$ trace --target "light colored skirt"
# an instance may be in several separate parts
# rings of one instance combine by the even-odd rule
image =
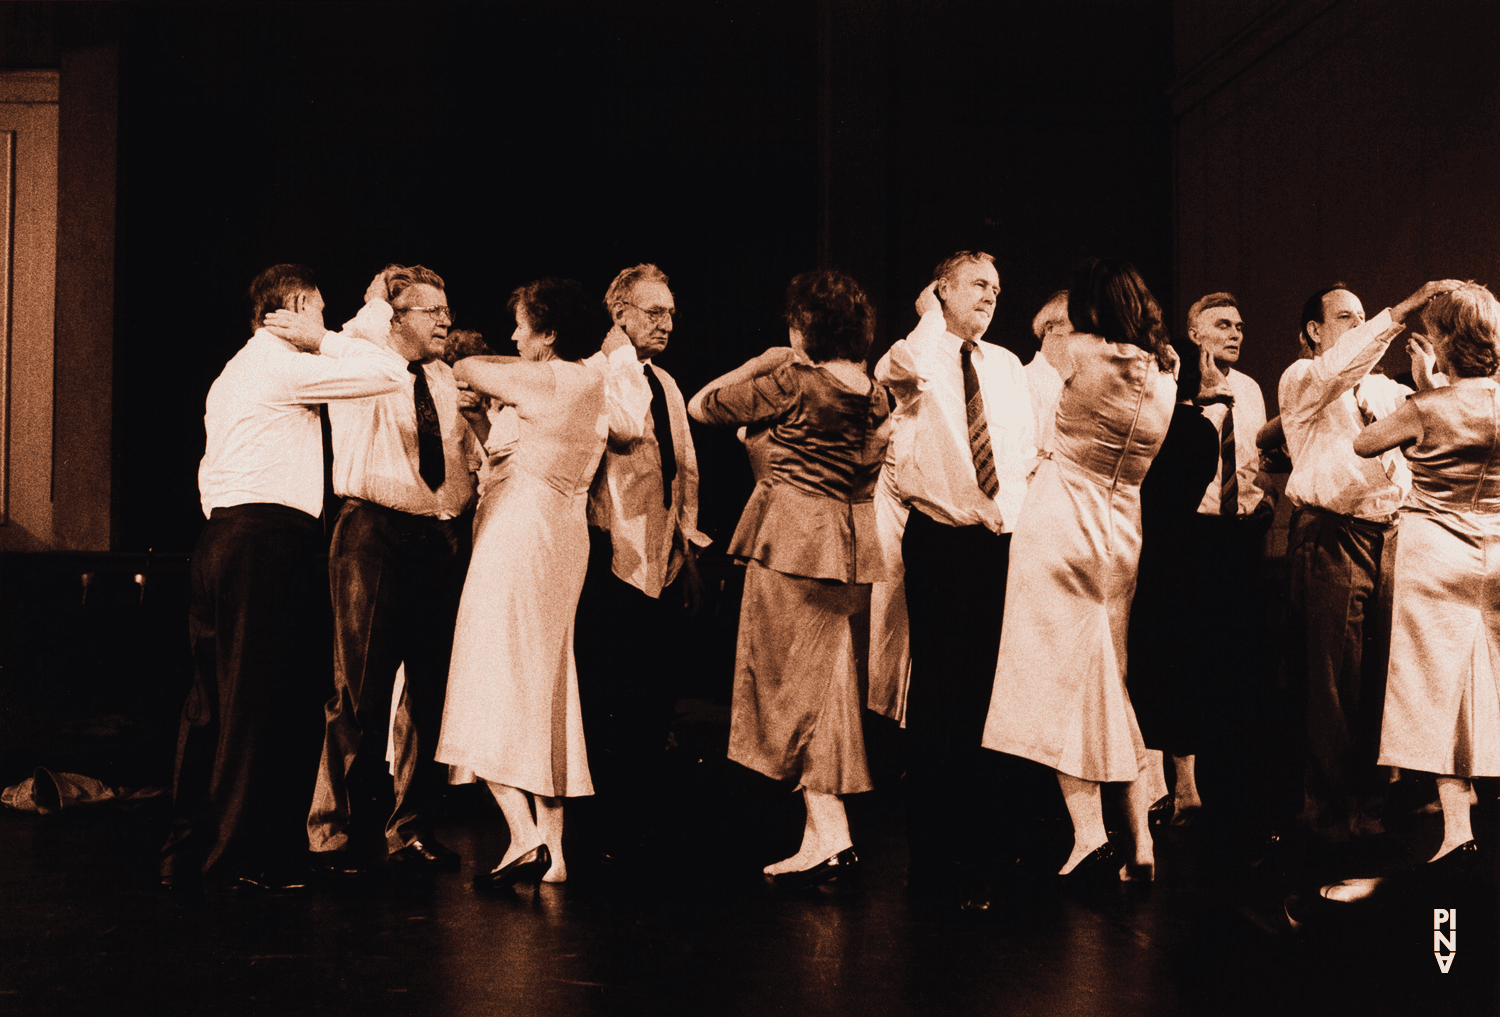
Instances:
[[[484,492],[476,517],[473,554],[460,603],[441,732],[436,753],[437,761],[471,770],[479,777],[545,796],[582,796],[594,793],[586,758],[573,647],[575,614],[587,566],[588,548],[584,495],[567,496],[519,471]]]
[[[1126,648],[1129,614],[1134,593],[1141,540],[1139,486],[1117,484],[1057,459],[1043,460],[1030,487],[1012,539],[1002,632],[993,692],[982,740],[984,747],[1031,759],[1066,774],[1093,781],[1133,781],[1149,759],[1125,685]]]
[[[909,628],[901,548],[908,511],[895,492],[888,466],[882,472],[874,497],[878,535],[889,578],[872,584],[871,605],[868,708],[905,726],[905,707],[910,674]]]
[[[1435,514],[1404,511],[1396,553],[1390,662],[1384,705],[1379,764],[1463,777],[1500,775],[1500,573],[1500,515],[1462,512]]]

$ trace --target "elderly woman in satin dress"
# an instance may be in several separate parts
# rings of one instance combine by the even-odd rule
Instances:
[[[520,357],[470,357],[457,362],[454,377],[491,401],[489,418],[470,421],[482,441],[503,407],[514,407],[518,440],[504,467],[486,474],[475,524],[474,549],[460,604],[437,760],[470,770],[487,783],[510,827],[510,846],[493,870],[475,876],[477,888],[494,891],[522,880],[560,882],[567,877],[562,850],[563,798],[593,794],[583,739],[573,648],[574,617],[587,563],[586,496],[608,436],[605,373],[583,360],[597,350],[601,330],[591,302],[573,280],[542,279],[517,289],[510,299]]]
[[[1156,300],[1131,264],[1113,259],[1090,259],[1076,272],[1069,290],[1068,314],[1076,334],[1069,340],[1052,446],[1030,485],[1013,538],[996,677],[982,742],[985,747],[1038,761],[1055,769],[1074,828],[1073,848],[1060,870],[1066,888],[1088,888],[1119,879],[1153,879],[1154,857],[1148,818],[1153,790],[1141,771],[1150,762],[1125,685],[1126,639],[1141,543],[1140,485],[1168,430],[1176,401],[1175,360]],[[1122,867],[1111,848],[1102,816],[1101,782],[1128,782],[1127,810],[1134,841],[1133,854]]]
[[[1444,820],[1444,838],[1425,868],[1431,874],[1472,870],[1477,852],[1470,821],[1471,777],[1500,775],[1500,387],[1494,378],[1500,361],[1500,305],[1485,287],[1468,284],[1432,299],[1421,313],[1427,336],[1410,339],[1414,377],[1421,390],[1387,416],[1366,428],[1355,440],[1354,451],[1368,459],[1400,446],[1412,471],[1413,485],[1400,511],[1400,535],[1396,553],[1391,646],[1378,764],[1435,773]],[[1441,376],[1430,381],[1433,361]]]
[[[804,794],[807,821],[797,853],[763,869],[780,887],[797,888],[837,879],[857,864],[841,796],[871,789],[860,726],[866,691],[871,583],[886,577],[877,541],[873,496],[887,441],[889,410],[886,395],[868,377],[865,361],[873,334],[874,312],[856,281],[839,272],[799,274],[790,284],[786,314],[791,346],[774,348],[708,385],[689,402],[689,413],[703,424],[769,426],[769,475],[757,484],[731,542],[730,553],[748,560],[737,649],[729,757],[772,778],[795,781]]]

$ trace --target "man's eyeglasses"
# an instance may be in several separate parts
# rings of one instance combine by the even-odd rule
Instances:
[[[453,319],[450,308],[446,305],[434,305],[432,306],[420,306],[394,307],[393,311],[417,311],[430,315],[442,322],[452,323]]]
[[[640,311],[654,325],[660,325],[673,319],[677,313],[675,308],[646,309],[629,301],[620,301],[623,303]]]

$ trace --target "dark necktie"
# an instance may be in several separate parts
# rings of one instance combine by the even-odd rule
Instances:
[[[998,492],[998,482],[984,404],[972,358],[975,342],[964,340],[961,347],[961,358],[967,416],[968,436],[978,484],[982,492],[989,498],[994,498]]]
[[[445,478],[445,467],[443,443],[436,409],[422,365],[417,362],[410,362],[407,369],[414,375],[414,398],[419,458],[418,473],[434,493],[442,486]]]
[[[672,501],[672,487],[677,471],[677,466],[669,412],[663,387],[650,364],[642,364],[651,393],[651,410],[654,434],[659,448],[660,455],[664,506],[670,506]]]
[[[1220,508],[1220,516],[1231,517],[1238,515],[1238,489],[1236,473],[1237,467],[1232,404],[1227,410],[1222,426],[1220,448],[1221,469]]]

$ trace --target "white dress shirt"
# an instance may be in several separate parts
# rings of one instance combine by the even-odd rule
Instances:
[[[398,389],[405,369],[377,356],[369,344],[350,336],[327,333],[319,355],[302,352],[262,327],[229,362],[209,390],[205,411],[206,449],[198,471],[202,510],[208,517],[214,508],[254,503],[282,504],[318,517],[323,507],[323,448],[318,404],[375,396]]]
[[[1394,324],[1388,309],[1343,335],[1331,350],[1312,359],[1295,361],[1283,374],[1279,387],[1282,424],[1293,466],[1286,493],[1294,504],[1316,506],[1340,514],[1381,521],[1393,518],[1410,486],[1410,472],[1398,450],[1377,459],[1364,459],[1354,454],[1352,442],[1365,426],[1359,389],[1366,383],[1383,390],[1396,384],[1382,376],[1366,377],[1403,326]]]
[[[979,489],[969,440],[959,337],[948,332],[941,309],[926,312],[915,330],[904,340],[897,341],[876,366],[875,379],[895,393],[893,452],[897,486],[907,503],[942,523],[955,526],[983,525],[997,534],[1013,530],[1026,492],[1026,479],[1036,456],[1032,405],[1025,368],[1010,350],[979,340],[971,356],[983,398],[999,489],[992,500]]]
[[[685,541],[702,548],[712,541],[697,529],[699,473],[683,396],[671,375],[652,365],[665,397],[677,463],[670,508],[663,505],[661,453],[655,434],[650,391],[643,366],[629,340],[606,355],[601,351],[588,361],[607,363],[610,436],[601,469],[589,494],[588,523],[610,533],[613,552],[613,573],[654,599],[673,581],[682,566]]]
[[[415,515],[452,519],[463,513],[474,497],[474,482],[470,471],[478,467],[481,457],[471,430],[459,412],[457,389],[451,367],[438,359],[421,364],[437,413],[445,459],[445,479],[435,493],[420,476],[416,415],[414,397],[415,379],[408,369],[408,362],[387,345],[383,328],[366,326],[365,319],[390,319],[389,305],[376,299],[345,327],[345,332],[363,334],[376,355],[401,374],[401,383],[398,389],[375,397],[329,404],[334,459],[332,484],[339,497],[353,497]]]
[[[1225,375],[1233,396],[1233,426],[1234,430],[1238,513],[1242,516],[1251,515],[1264,496],[1264,492],[1257,482],[1260,475],[1260,453],[1256,443],[1257,432],[1266,422],[1265,406],[1259,385],[1250,377],[1231,368]],[[1206,490],[1197,510],[1199,514],[1220,515],[1220,492],[1223,480],[1223,461]],[[1203,407],[1203,414],[1222,435],[1224,420],[1230,408],[1221,402]]]
[[[1050,450],[1055,427],[1057,405],[1063,386],[1063,378],[1040,351],[1024,368],[1032,407],[1034,442],[1039,455]]]

